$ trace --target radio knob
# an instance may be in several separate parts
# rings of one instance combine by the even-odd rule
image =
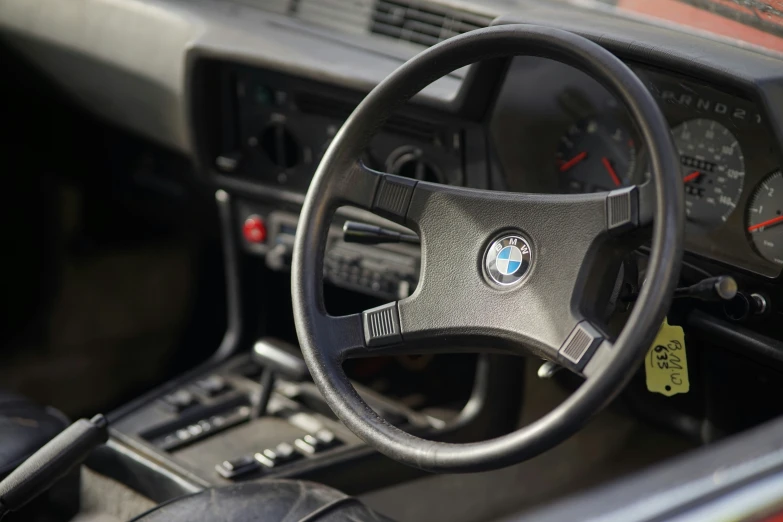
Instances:
[[[299,161],[299,146],[296,140],[292,134],[283,123],[273,123],[266,127],[262,132],[259,141],[259,146],[265,153],[272,163],[281,168],[287,169],[295,166]]]
[[[428,161],[424,157],[423,151],[419,148],[406,146],[398,149],[393,152],[386,161],[386,168],[388,172],[409,178],[421,181],[436,182],[443,182],[440,172]]]

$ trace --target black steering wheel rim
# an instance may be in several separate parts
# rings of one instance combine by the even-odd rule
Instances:
[[[391,458],[424,470],[444,472],[480,471],[512,464],[539,454],[566,439],[621,391],[633,374],[657,332],[670,303],[677,280],[682,253],[684,230],[684,206],[677,154],[666,121],[651,94],[627,66],[604,48],[578,35],[552,28],[527,25],[507,25],[483,29],[452,38],[420,53],[381,82],[354,111],[330,145],[310,185],[300,217],[292,266],[292,294],[296,327],[303,354],[314,381],[337,416],[362,439]],[[652,232],[652,246],[645,284],[622,332],[609,349],[610,357],[577,391],[543,418],[515,432],[487,441],[465,444],[452,444],[425,440],[402,431],[383,420],[359,397],[342,370],[344,353],[334,347],[363,344],[362,333],[340,328],[326,312],[323,300],[323,263],[328,228],[336,208],[351,201],[350,195],[356,191],[355,162],[390,113],[431,82],[456,69],[484,59],[519,55],[530,55],[553,59],[578,68],[603,84],[624,104],[637,126],[649,154],[655,198],[644,213],[655,214]]]

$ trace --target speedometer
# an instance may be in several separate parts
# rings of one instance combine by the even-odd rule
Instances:
[[[745,173],[744,156],[736,138],[727,128],[715,121],[707,119],[694,119],[683,123],[672,131],[680,156],[681,169],[685,186],[686,213],[689,220],[710,227],[715,226],[726,221],[736,206],[742,192]]]
[[[764,258],[775,264],[783,265],[783,173],[777,171],[765,178],[752,197],[748,212],[747,230],[756,249]]]

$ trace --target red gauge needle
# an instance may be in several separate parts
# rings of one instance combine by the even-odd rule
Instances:
[[[748,227],[748,232],[752,232],[758,229],[762,228],[779,223],[783,222],[783,215],[776,217],[754,225]]]
[[[683,178],[683,182],[686,183],[696,180],[701,174],[699,171],[694,171]]]
[[[617,187],[621,187],[622,183],[611,164],[608,158],[602,157],[601,161],[605,168],[608,172],[612,179],[614,183]]]
[[[561,164],[559,168],[560,172],[565,172],[580,162],[587,158],[587,152],[583,151],[564,163]]]

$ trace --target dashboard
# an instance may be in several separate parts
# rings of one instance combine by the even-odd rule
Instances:
[[[361,160],[372,168],[422,180],[461,186],[515,191],[568,193],[602,191],[649,181],[649,166],[643,140],[618,100],[599,83],[572,67],[532,56],[512,59],[486,122],[474,121],[441,111],[412,106],[393,117],[372,141]],[[658,100],[680,154],[687,212],[686,249],[693,254],[770,279],[779,276],[783,267],[783,182],[779,150],[760,108],[744,94],[656,68],[630,63],[631,67]],[[209,65],[209,77],[218,78],[209,97],[221,100],[215,108],[210,158],[220,178],[241,181],[258,187],[268,197],[298,202],[306,191],[320,159],[337,130],[362,98],[362,93],[262,69],[215,61]],[[291,246],[295,229],[295,214],[282,219],[290,223],[290,236],[271,238]],[[501,179],[493,183],[487,164],[496,156]],[[251,204],[242,222],[254,215],[269,220],[269,209],[253,209]],[[408,288],[415,288],[416,270],[405,272]],[[267,248],[250,244],[249,250],[266,255]],[[398,297],[402,294],[393,289],[378,297]],[[277,214],[272,214],[273,231],[279,231]]]
[[[672,129],[672,135],[680,155],[687,214],[686,249],[690,252],[768,277],[778,276],[783,266],[783,178],[780,169],[780,154],[769,127],[758,105],[740,93],[724,90],[675,73],[631,63],[632,68],[656,98]],[[525,57],[514,60],[492,116],[492,141],[504,167],[508,190],[536,192],[581,192],[604,191],[628,185],[645,183],[649,178],[649,167],[643,142],[624,108],[605,88],[578,70],[552,61]]]

